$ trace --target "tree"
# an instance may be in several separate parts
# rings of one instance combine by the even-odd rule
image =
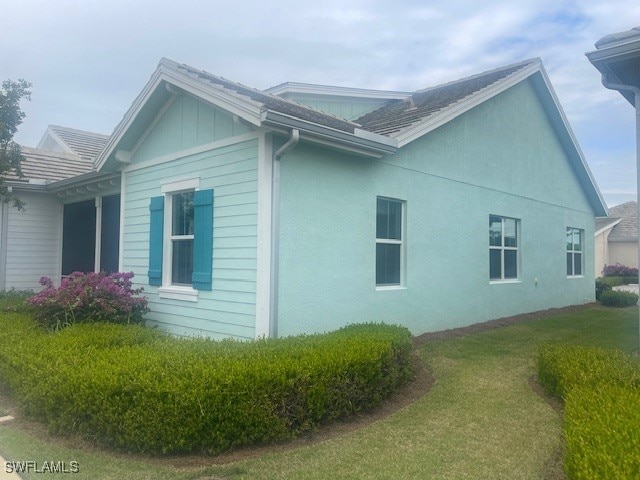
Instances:
[[[30,89],[32,85],[23,79],[17,81],[7,80],[3,81],[0,90],[0,199],[11,199],[17,208],[22,208],[22,202],[11,194],[5,183],[7,174],[12,174],[22,177],[21,163],[23,159],[20,146],[12,140],[18,128],[25,116],[20,107],[20,103],[22,99],[30,100],[31,93]]]

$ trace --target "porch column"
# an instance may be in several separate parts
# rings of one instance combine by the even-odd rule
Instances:
[[[95,199],[96,215],[95,226],[96,230],[95,243],[94,266],[94,272],[99,273],[101,269],[101,248],[102,226],[102,197],[98,196]]]

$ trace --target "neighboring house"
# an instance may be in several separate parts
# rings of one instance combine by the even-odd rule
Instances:
[[[595,238],[595,270],[596,276],[601,275],[604,266],[618,264],[634,267],[638,267],[638,237],[637,204],[634,200],[609,209],[609,217],[596,217]]]
[[[88,198],[72,196],[79,191],[95,197],[120,193],[118,270],[131,271],[149,299],[149,322],[178,335],[248,338],[327,331],[352,322],[382,321],[406,325],[414,334],[451,328],[515,314],[594,301],[594,217],[606,215],[607,210],[539,59],[530,60],[417,92],[396,92],[290,83],[262,92],[164,58],[94,161],[94,172],[46,185],[41,194],[57,196],[64,205]],[[105,242],[96,240],[93,251],[104,250]],[[73,232],[61,232],[63,245]]]
[[[22,163],[23,178],[9,177],[7,183],[12,192],[25,203],[24,211],[18,211],[7,203],[2,204],[2,214],[0,218],[0,289],[16,288],[39,290],[39,277],[48,276],[57,280],[75,270],[117,269],[118,251],[118,235],[112,238],[106,250],[111,250],[109,262],[96,267],[94,259],[95,236],[96,198],[96,192],[102,191],[114,195],[106,199],[106,205],[119,197],[119,175],[98,176],[95,172],[92,162],[106,143],[108,136],[50,125],[37,148],[21,147],[24,159]],[[107,207],[108,213],[112,218],[106,232],[119,227],[119,210]],[[89,177],[93,183],[100,177],[100,190],[88,189],[83,181]],[[73,179],[73,187],[68,188],[69,179]]]
[[[601,72],[603,85],[607,88],[617,90],[636,108],[636,143],[637,167],[640,172],[640,27],[636,27],[626,31],[607,35],[596,42],[596,50],[586,54],[590,62]],[[638,266],[638,228],[637,224],[638,206],[634,201],[635,211],[631,222],[631,206],[625,207],[624,214],[611,215],[622,217],[620,230],[617,226],[613,227],[621,232],[619,236],[621,244],[618,248],[624,244],[625,253],[622,259],[629,262],[628,265]],[[608,248],[611,249],[613,245],[610,240]],[[635,247],[635,255],[630,251]],[[608,257],[613,262],[614,258]]]

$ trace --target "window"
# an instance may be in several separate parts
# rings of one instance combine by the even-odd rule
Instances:
[[[170,228],[171,233],[169,245],[170,251],[167,257],[171,258],[171,277],[170,281],[171,285],[192,285],[193,263],[194,221],[194,207],[193,203],[194,191],[189,192],[177,193],[167,197],[171,203]]]
[[[403,232],[403,201],[378,197],[377,202],[376,233],[376,286],[400,286],[403,282],[404,268],[403,261],[404,255]]]
[[[519,224],[519,220],[516,219],[490,215],[489,220],[490,267],[490,280],[514,280],[518,278],[519,272],[518,248]]]
[[[173,181],[162,186],[162,196],[151,198],[150,209],[149,265],[148,276],[150,285],[159,286],[159,297],[197,301],[197,290],[212,290],[213,220],[213,190],[198,190],[199,179]]]
[[[583,246],[584,230],[567,226],[566,231],[566,247],[567,269],[567,276],[581,276],[583,271]]]

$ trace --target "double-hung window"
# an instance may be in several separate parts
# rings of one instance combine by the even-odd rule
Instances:
[[[171,194],[169,198],[171,205],[171,209],[167,209],[167,214],[170,210],[170,235],[168,247],[171,251],[166,257],[171,260],[170,264],[171,277],[170,281],[171,285],[192,286],[193,262],[194,224],[194,191]]]
[[[490,215],[489,220],[489,239],[490,271],[490,280],[494,281],[519,279],[519,220],[512,218]]]
[[[404,223],[403,219],[404,201],[378,196],[377,201],[376,230],[376,287],[399,286],[403,285],[404,267]]]
[[[196,301],[198,290],[212,290],[213,222],[213,190],[199,190],[199,178],[173,181],[162,185],[163,195],[151,198],[150,209],[149,264],[148,276],[150,285],[158,286],[159,297]]]
[[[571,277],[576,276],[582,276],[583,272],[583,250],[584,230],[567,226],[566,231],[566,250],[567,272],[567,276]]]

